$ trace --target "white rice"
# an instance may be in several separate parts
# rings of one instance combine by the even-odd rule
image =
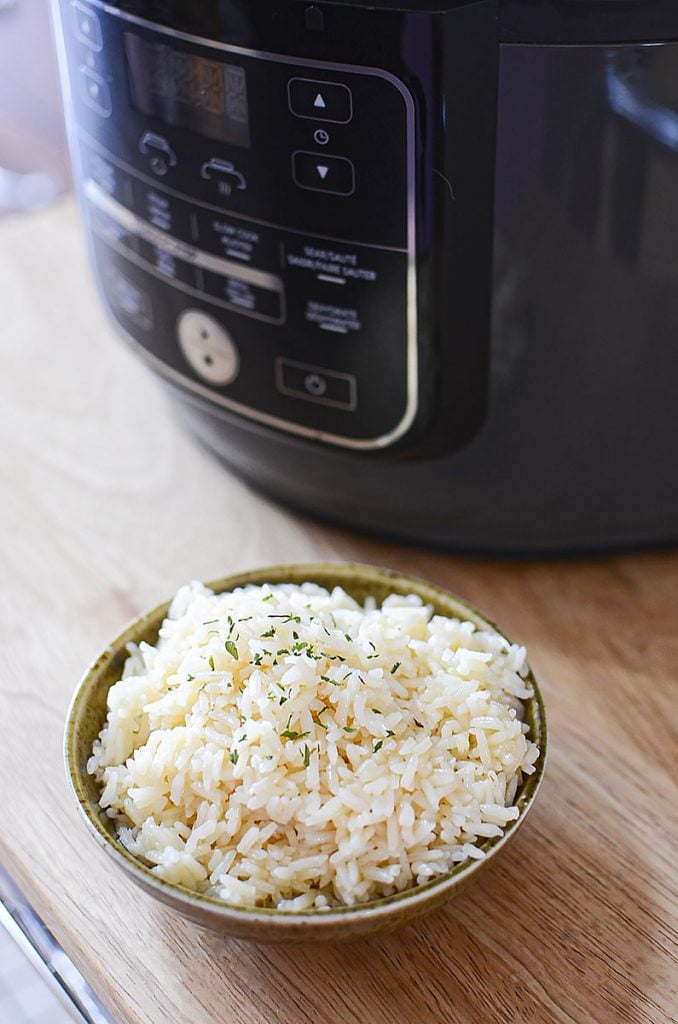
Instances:
[[[122,843],[164,879],[242,906],[272,906],[293,911],[358,903],[423,883],[464,860],[483,857],[482,844],[519,816],[514,795],[523,776],[532,772],[539,752],[521,721],[522,700],[531,696],[524,649],[467,621],[434,616],[417,596],[388,596],[381,608],[360,606],[339,587],[330,593],[314,584],[249,586],[218,596],[197,582],[178,590],[156,645],[131,646],[122,678],[109,690],[107,719],[87,766],[102,786],[100,804],[114,820]]]

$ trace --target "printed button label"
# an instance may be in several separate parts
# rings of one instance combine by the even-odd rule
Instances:
[[[327,304],[312,300],[307,303],[305,314],[305,318],[308,322],[317,324],[321,329],[341,334],[360,331],[362,326],[357,309]]]

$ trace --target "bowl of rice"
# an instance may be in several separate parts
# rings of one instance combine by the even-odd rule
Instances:
[[[353,938],[395,927],[441,905],[477,877],[515,834],[534,801],[543,774],[546,752],[546,723],[542,699],[524,651],[460,598],[421,580],[367,565],[323,563],[278,566],[182,587],[172,599],[134,621],[91,665],[76,689],[66,718],[65,755],[68,779],[88,827],[109,855],[147,892],[202,925],[222,933],[263,942]]]

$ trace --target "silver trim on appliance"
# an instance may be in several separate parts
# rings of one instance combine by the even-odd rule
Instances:
[[[386,448],[406,434],[414,421],[418,408],[417,300],[415,160],[414,139],[415,110],[412,95],[403,82],[390,72],[377,68],[307,59],[270,53],[225,43],[166,27],[111,6],[103,0],[88,0],[90,5],[122,20],[160,34],[214,50],[254,57],[266,61],[346,74],[371,75],[389,82],[399,91],[405,103],[407,123],[407,181],[408,268],[407,277],[408,308],[407,321],[407,400],[404,414],[397,426],[380,437],[363,440],[321,431],[262,412],[217,394],[174,370],[149,352],[121,327],[121,332],[163,376],[177,381],[188,391],[208,399],[210,403],[238,413],[249,419],[301,436],[355,450],[372,450]],[[68,71],[63,24],[58,0],[52,0],[61,78],[64,92],[69,140],[74,161],[78,162],[80,180],[84,177],[74,141],[77,134]]]
[[[196,267],[240,280],[258,287],[276,292],[283,296],[284,288],[281,279],[269,273],[207,253],[176,238],[139,217],[131,210],[106,193],[92,178],[84,181],[83,193],[96,207],[109,216],[124,229],[175,257]]]
[[[113,1018],[107,1012],[96,995],[45,925],[6,870],[0,864],[0,923],[40,975],[51,991],[72,1017],[76,1024],[114,1024]]]

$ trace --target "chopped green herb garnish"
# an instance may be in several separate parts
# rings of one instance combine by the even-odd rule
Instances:
[[[294,741],[299,739],[304,738],[309,735],[309,732],[299,732],[287,729],[280,734],[284,738]]]
[[[391,670],[391,674],[395,674],[400,666],[401,666],[401,662],[397,662],[392,666]]]
[[[322,705],[324,706],[317,712],[313,712],[314,721],[321,727],[325,730],[327,730],[328,726],[320,720],[320,716],[329,709],[326,705]]]
[[[196,678],[194,676],[189,674],[188,676],[187,674],[187,681],[192,681]]]
[[[237,750],[233,750],[229,755],[229,759],[234,766],[238,761],[239,753]]]
[[[288,649],[282,648],[284,649],[281,649],[276,652],[276,656],[280,656],[287,655],[290,653]]]
[[[258,652],[257,652],[254,657],[252,664],[256,666],[260,666],[262,663],[262,655]]]
[[[371,647],[373,651],[376,651],[376,648],[373,642],[372,641],[368,641],[369,646]]]
[[[299,638],[299,634],[295,631],[293,629],[293,638],[294,640],[298,640]]]
[[[347,642],[352,643],[353,641],[351,636],[347,633],[345,633],[344,636],[347,641]]]
[[[294,622],[300,625],[301,621],[300,616],[296,616],[291,614],[276,614],[272,615],[269,615],[268,618],[278,618],[283,620],[286,622]]]
[[[381,715],[382,715],[382,713],[379,709],[375,708],[371,708],[371,710],[374,714]]]
[[[227,640],[225,643],[225,648],[230,655],[237,661],[239,657],[238,650],[235,644],[232,640]]]
[[[213,624],[219,621],[217,620],[219,619],[215,619],[211,620],[207,620],[202,623],[204,625]]]
[[[354,733],[358,730],[354,727],[344,727],[344,731],[348,733]]]
[[[414,724],[419,728],[424,728],[423,724],[416,719],[414,719]]]
[[[322,680],[326,682],[332,682],[329,677],[325,675],[321,675],[320,678]]]
[[[262,639],[269,638],[273,637],[275,634],[275,628],[271,626],[271,629],[264,633],[260,635]]]
[[[394,731],[389,729],[388,731],[387,729],[387,737],[391,737],[395,735]]]
[[[310,762],[310,753],[309,748],[306,743],[304,746],[304,756],[303,761],[304,767],[308,767]]]
[[[265,602],[270,600],[273,598],[273,594],[271,593],[270,593],[261,599]]]
[[[373,752],[375,752],[375,753],[379,751],[383,745],[383,740],[380,740],[375,744]]]
[[[210,667],[214,672],[215,668],[214,659],[212,655],[209,656],[208,662],[210,666]]]
[[[279,700],[279,706],[283,706],[288,700],[289,698],[286,696],[281,696]]]
[[[379,657],[379,653],[375,653],[366,656],[366,660],[370,660],[375,659]]]

